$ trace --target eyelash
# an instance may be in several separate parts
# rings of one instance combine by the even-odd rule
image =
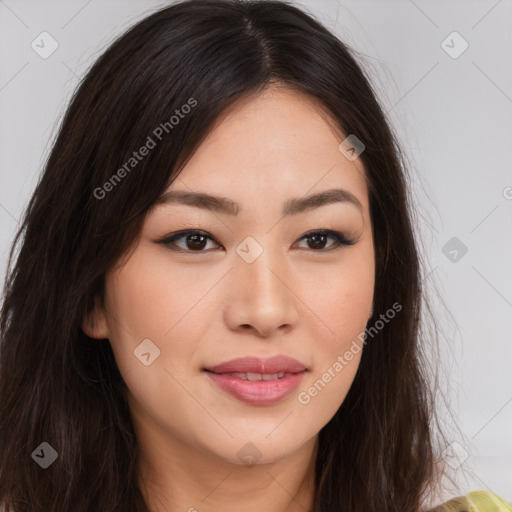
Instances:
[[[343,233],[336,231],[324,229],[311,231],[303,235],[299,240],[306,239],[314,236],[315,235],[322,235],[327,236],[335,240],[335,243],[326,249],[309,249],[314,252],[327,252],[341,248],[343,246],[347,246],[354,245],[356,242],[352,239],[346,237]],[[216,244],[221,245],[212,236],[205,232],[200,230],[183,230],[171,234],[161,239],[156,241],[156,243],[165,245],[171,250],[178,252],[198,253],[203,252],[207,252],[207,250],[192,250],[180,248],[176,249],[170,246],[177,240],[184,238],[189,235],[199,235],[215,242]]]

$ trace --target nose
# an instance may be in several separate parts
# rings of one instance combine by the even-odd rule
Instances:
[[[224,311],[224,320],[231,330],[243,332],[251,331],[260,337],[267,338],[280,330],[284,334],[294,328],[299,318],[299,307],[300,301],[294,291],[291,273],[284,262],[279,262],[268,251],[264,251],[253,263],[248,263],[240,257],[235,258],[234,267],[230,273],[230,280],[227,284],[229,290],[228,297]]]

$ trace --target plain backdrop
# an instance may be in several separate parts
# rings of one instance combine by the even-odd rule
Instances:
[[[459,433],[453,436],[444,456],[449,466],[456,468],[461,493],[486,488],[512,501],[512,277],[512,1],[382,0],[304,0],[298,4],[318,18],[354,49],[371,78],[410,162],[412,188],[419,213],[417,228],[425,260],[424,285],[438,289],[442,297],[433,301],[445,334],[442,340],[443,358],[449,369],[450,395]],[[35,186],[65,108],[80,78],[109,42],[129,26],[168,2],[134,0],[44,1],[0,0],[0,273],[4,277],[9,250],[18,222]],[[58,44],[51,56],[41,55],[42,47],[49,51]]]

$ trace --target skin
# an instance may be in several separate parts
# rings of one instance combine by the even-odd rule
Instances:
[[[90,318],[84,320],[83,329],[92,338],[108,338],[129,392],[128,398],[141,453],[141,485],[152,511],[301,512],[311,510],[314,490],[314,462],[318,446],[318,433],[338,410],[351,385],[361,358],[360,351],[308,404],[299,403],[298,394],[308,390],[353,344],[371,316],[375,260],[367,191],[361,159],[350,161],[337,147],[345,137],[312,98],[274,85],[256,96],[249,97],[228,109],[168,190],[199,191],[226,197],[240,204],[241,212],[234,216],[176,203],[154,205],[145,219],[140,239],[105,277],[105,295]],[[304,363],[308,370],[297,391],[275,405],[248,405],[222,392],[201,369],[245,354],[263,357],[285,354]],[[332,188],[345,188],[360,200],[362,212],[350,203],[335,203],[285,218],[280,214],[285,199],[298,198]],[[175,242],[176,251],[155,241],[182,229],[200,229],[214,237],[198,250],[186,236]],[[357,240],[354,245],[339,245],[330,237],[320,246],[303,234],[317,229],[333,229]],[[151,339],[161,354],[147,367],[132,353],[143,339]],[[262,255],[249,264],[235,250],[248,237],[253,237],[263,249]],[[257,447],[261,458],[253,465],[244,464],[236,453],[249,442]]]

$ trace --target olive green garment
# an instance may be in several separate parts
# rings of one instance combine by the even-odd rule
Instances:
[[[435,508],[430,512],[512,512],[512,504],[505,501],[489,491],[474,491],[465,496],[455,498]]]

